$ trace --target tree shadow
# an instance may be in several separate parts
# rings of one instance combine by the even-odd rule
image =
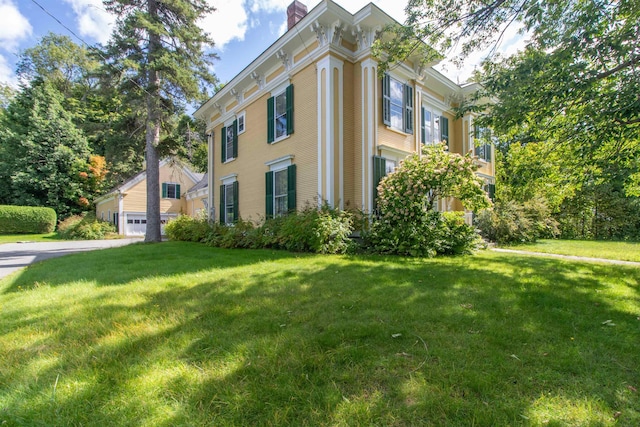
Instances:
[[[297,267],[295,254],[217,250],[173,274],[187,274],[194,283],[170,286],[147,293],[139,302],[114,303],[110,295],[87,296],[69,316],[46,326],[53,333],[28,347],[6,353],[5,359],[23,361],[14,369],[1,371],[0,382],[5,390],[0,419],[34,422],[35,413],[43,424],[158,425],[460,425],[567,424],[566,420],[552,414],[536,423],[541,396],[558,399],[563,404],[591,404],[593,413],[573,424],[613,425],[614,419],[602,420],[600,412],[622,410],[618,425],[637,425],[640,420],[638,396],[625,387],[639,384],[637,344],[640,334],[636,317],[640,314],[639,269],[501,255],[430,260],[384,257],[318,257]],[[46,322],[59,307],[54,304],[31,321],[26,310],[2,321],[11,330]],[[39,383],[27,385],[20,370],[51,354],[57,355],[51,364],[38,370]],[[101,286],[125,283],[125,275],[116,281],[98,279]],[[58,399],[47,398],[60,375]],[[222,268],[224,274],[192,274]],[[622,295],[613,285],[626,284]],[[238,285],[237,276],[252,276]]]

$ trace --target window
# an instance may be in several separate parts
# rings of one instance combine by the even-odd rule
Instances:
[[[220,223],[225,224],[232,224],[239,218],[238,199],[238,181],[234,181],[227,184],[222,184],[220,187]]]
[[[377,188],[379,184],[383,177],[387,175],[387,159],[383,157],[378,156],[374,156],[373,159],[373,206],[374,210],[377,209],[377,202],[378,192]]]
[[[239,135],[245,132],[245,120],[246,114],[247,113],[243,112],[237,116],[237,134]]]
[[[424,144],[431,144],[442,141],[449,142],[449,119],[446,117],[437,113],[427,106],[423,105],[421,108],[421,131],[422,129],[421,142]]]
[[[162,183],[162,198],[169,199],[180,199],[180,184],[172,183]]]
[[[265,177],[266,179],[266,217],[281,216],[296,210],[296,165],[289,165],[288,167],[267,172]]]
[[[391,173],[395,172],[396,164],[397,163],[393,160],[385,159],[385,175],[391,174]]]
[[[293,85],[289,85],[283,90],[267,100],[267,142],[271,144],[285,138],[293,133]]]
[[[227,126],[222,128],[221,135],[221,162],[224,163],[231,160],[237,158],[238,152],[238,122],[239,121],[235,120]]]
[[[491,133],[489,129],[480,127],[479,125],[474,125],[474,137],[476,145],[475,146],[475,155],[481,160],[487,162],[491,162]]]
[[[402,83],[386,74],[383,78],[382,82],[383,90],[383,120],[384,124],[407,133],[413,134],[413,87]]]
[[[496,184],[488,182],[490,183],[485,183],[483,186],[484,191],[486,192],[491,201],[494,201],[495,197],[495,185]]]

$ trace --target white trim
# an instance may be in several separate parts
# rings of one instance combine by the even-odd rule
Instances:
[[[412,152],[402,150],[385,144],[381,144],[377,146],[381,153],[386,152],[387,152],[394,156],[401,156],[404,158],[414,153]]]
[[[220,179],[223,185],[228,185],[236,181],[237,181],[237,177],[238,175],[237,173],[233,173],[222,177]]]
[[[191,200],[208,195],[208,187],[204,187],[194,191],[187,192],[185,195],[186,200]]]
[[[286,78],[284,82],[279,84],[279,85],[270,89],[270,97],[274,97],[286,91],[286,89],[291,83],[289,78],[285,75]],[[275,105],[274,107],[274,113],[275,111]]]
[[[246,116],[246,110],[243,110],[243,111],[237,114],[236,117],[237,122],[238,120],[237,134],[239,135],[243,134],[246,130],[247,125]],[[240,130],[240,120],[242,117],[242,122],[243,128],[241,132]]]
[[[337,197],[338,206],[342,208],[344,195],[343,184],[343,170],[341,166],[343,162],[343,136],[344,132],[343,125],[343,73],[344,61],[330,55],[323,58],[317,63],[318,71],[318,103],[322,99],[321,86],[322,73],[323,69],[326,75],[325,96],[325,104],[318,109],[318,119],[319,125],[318,129],[320,146],[324,145],[326,164],[318,166],[320,171],[324,165],[324,176],[325,194],[321,194],[321,198],[326,200],[329,206],[335,206]],[[334,194],[336,167],[334,154],[338,149],[338,194]],[[337,101],[338,117],[337,124],[334,118],[334,105]],[[334,91],[337,85],[339,98],[335,100]],[[326,139],[322,142],[322,128],[324,129]],[[321,123],[323,110],[325,114],[325,123]],[[337,81],[334,77],[334,70],[338,70]],[[321,163],[322,148],[319,152],[319,163]],[[334,141],[334,135],[337,129],[337,141]],[[321,199],[317,202],[322,203]]]
[[[265,162],[265,165],[270,167],[271,172],[272,171],[276,169],[280,169],[281,168],[290,166],[292,164],[292,160],[294,157],[293,153],[285,156],[283,156],[273,160]]]
[[[378,80],[377,75],[377,62],[367,59],[361,63],[362,75],[362,96],[361,100],[362,104],[362,172],[362,199],[363,209],[368,212],[372,212],[373,208],[373,158],[377,142],[377,125],[379,118],[378,116],[377,87]],[[364,79],[364,72],[365,68],[368,72],[367,80]],[[367,98],[368,102],[365,104],[364,92],[367,92]]]

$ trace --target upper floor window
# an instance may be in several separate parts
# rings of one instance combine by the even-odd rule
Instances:
[[[293,85],[289,85],[283,90],[271,97],[267,101],[267,139],[268,143],[273,143],[285,138],[293,133]]]
[[[413,87],[403,83],[387,74],[382,78],[383,100],[383,120],[384,124],[398,130],[412,134],[413,132]]]
[[[221,162],[226,162],[231,160],[237,158],[238,152],[238,120],[235,120],[227,126],[222,128],[221,135]]]
[[[173,199],[180,199],[180,184],[172,183],[162,183],[162,198]]]
[[[245,125],[246,119],[246,112],[243,111],[243,112],[238,115],[237,118],[237,134],[239,135],[243,133],[246,129]]]
[[[431,144],[442,141],[449,142],[449,122],[448,118],[434,111],[429,107],[424,104],[421,108],[421,142],[424,144]]]

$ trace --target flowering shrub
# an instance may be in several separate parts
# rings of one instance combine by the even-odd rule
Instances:
[[[476,233],[462,221],[444,217],[433,208],[438,199],[452,197],[461,201],[466,208],[474,210],[488,207],[491,203],[482,187],[482,180],[475,175],[477,167],[471,157],[448,152],[444,144],[424,147],[422,156],[415,154],[406,158],[395,171],[382,179],[378,187],[378,218],[373,222],[369,231],[365,236],[365,241],[371,250],[377,252],[416,256],[434,256],[438,254],[463,253],[473,249],[477,239],[466,237],[461,240],[466,244],[455,243],[457,233]]]

